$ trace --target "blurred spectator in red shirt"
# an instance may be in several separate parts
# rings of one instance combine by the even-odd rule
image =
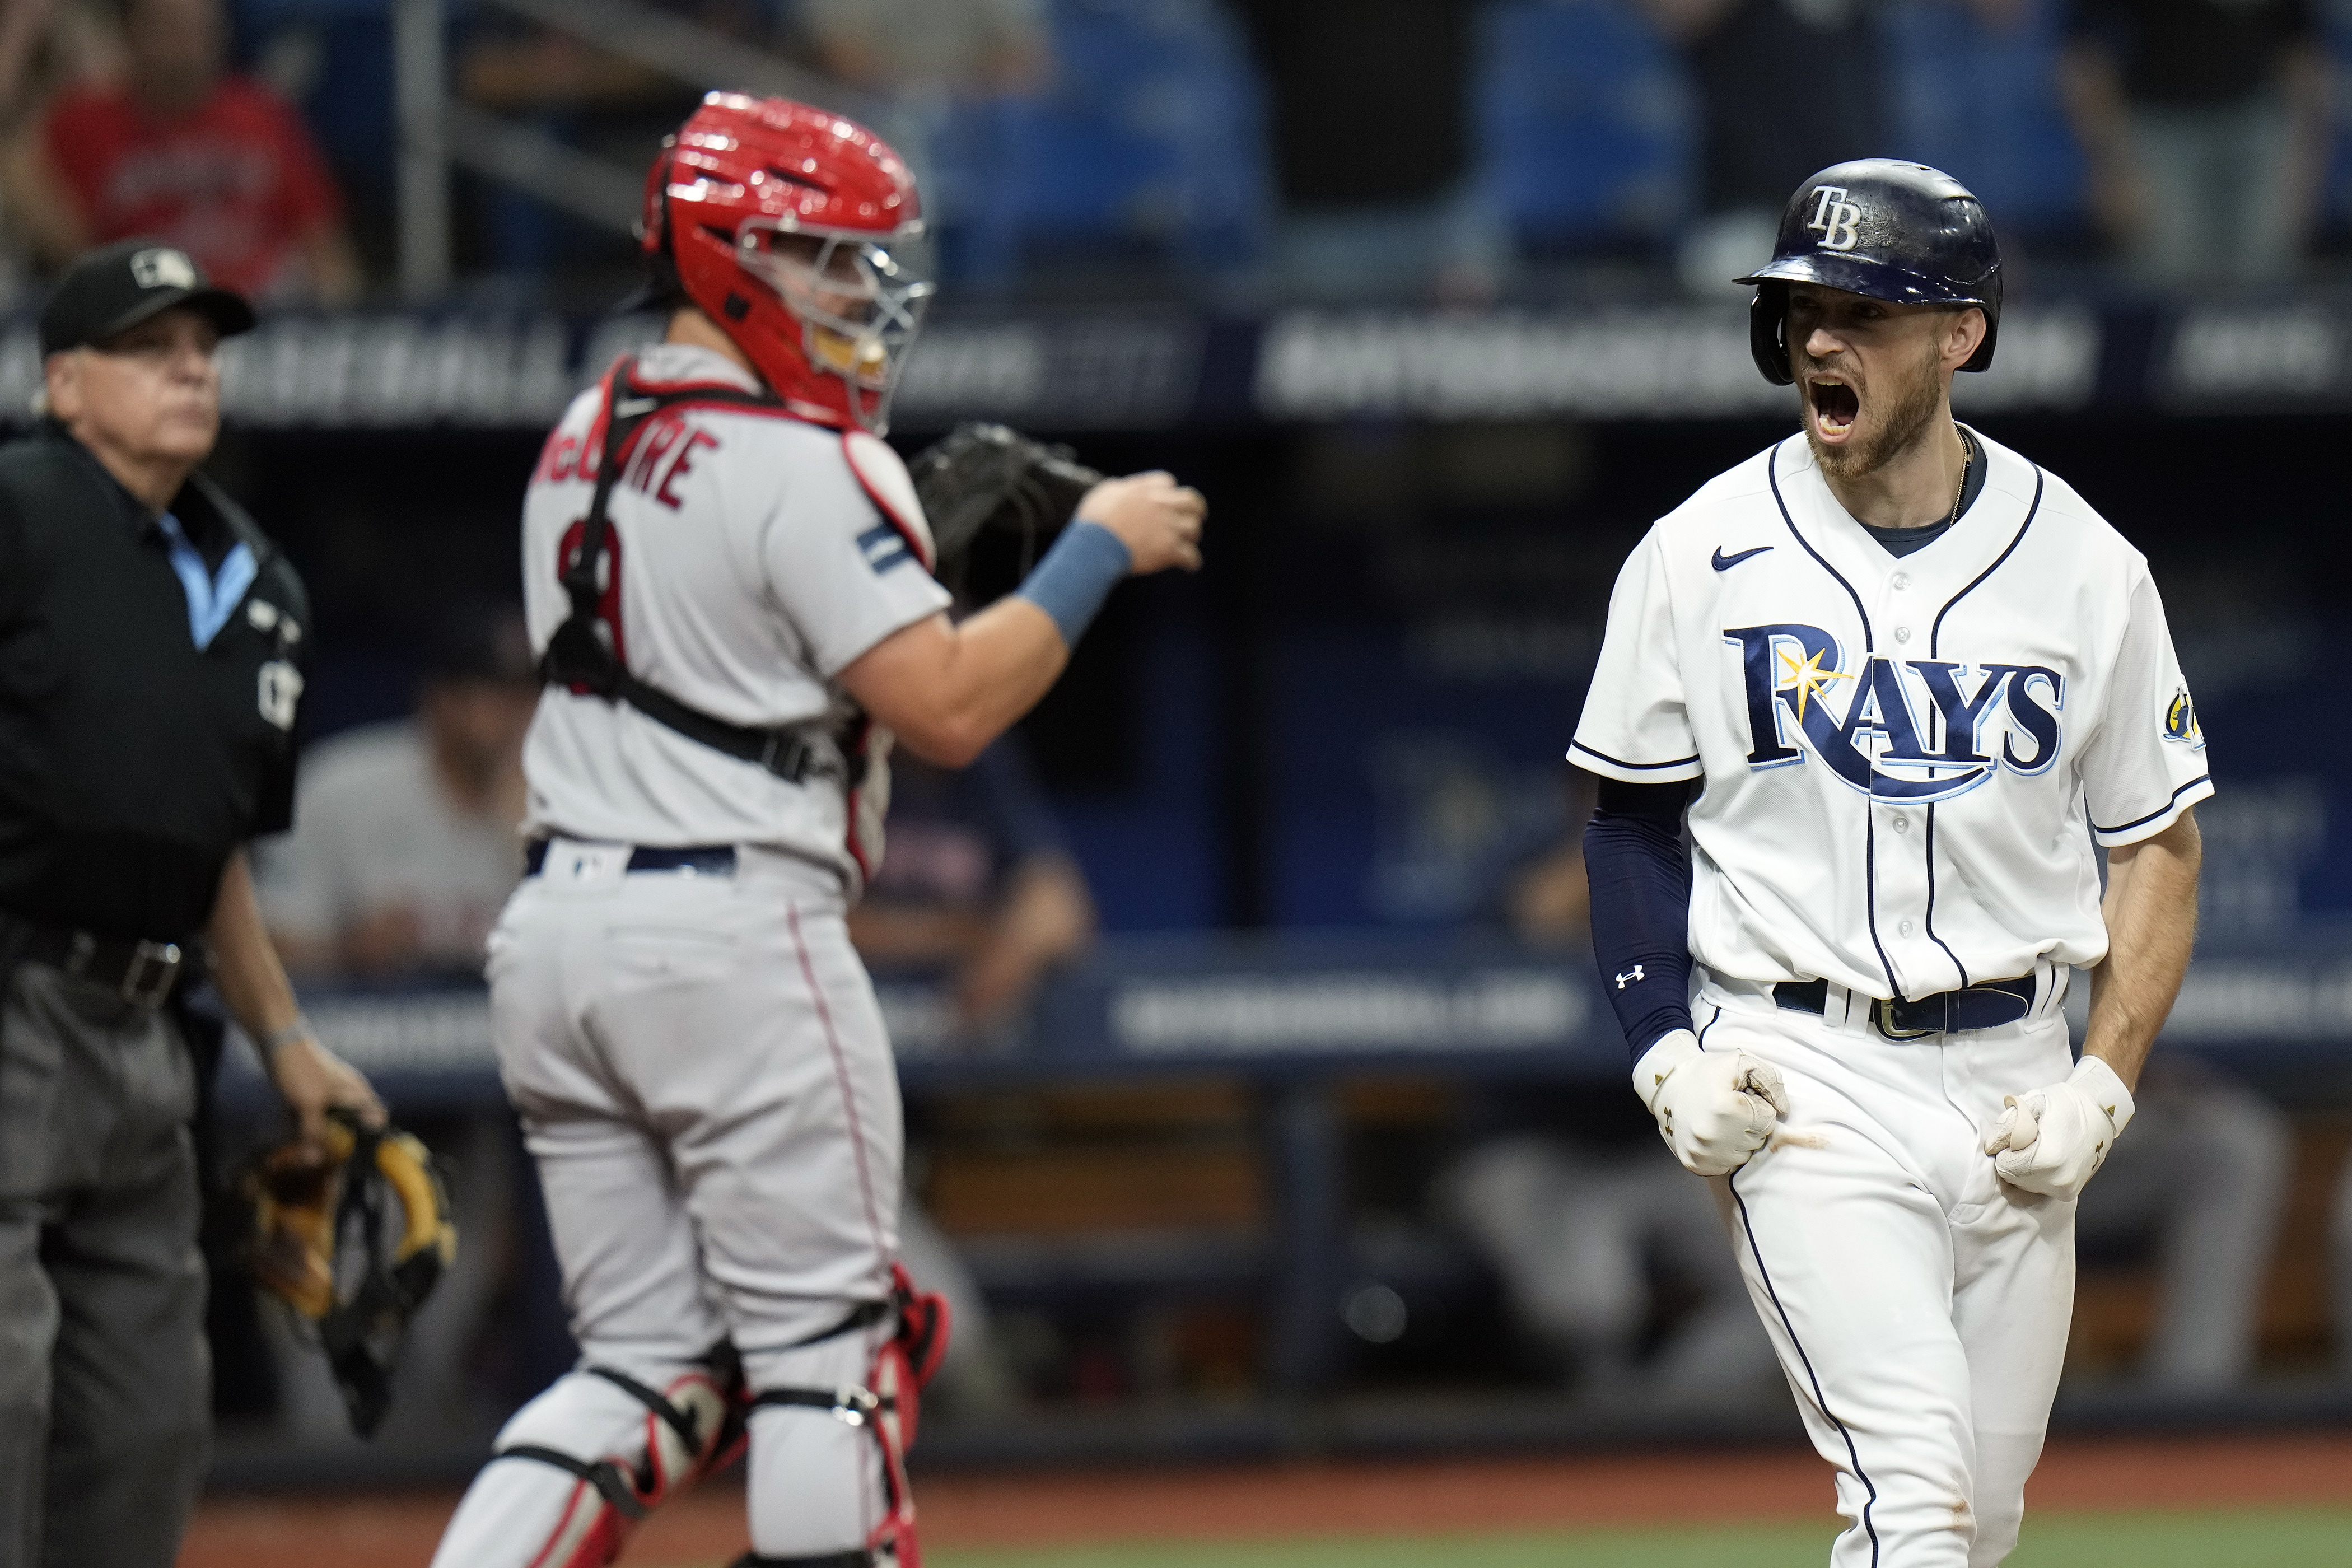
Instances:
[[[187,249],[220,284],[261,300],[307,299],[346,303],[359,290],[358,267],[341,223],[341,204],[322,160],[294,110],[263,87],[225,71],[226,24],[218,0],[129,0],[124,16],[125,72],[121,82],[69,88],[51,103],[41,132],[43,174],[57,190],[36,239],[52,261],[61,261],[90,246],[136,235],[155,235]]]

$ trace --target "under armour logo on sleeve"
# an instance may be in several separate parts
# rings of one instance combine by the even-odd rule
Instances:
[[[1616,974],[1612,977],[1618,989],[1622,991],[1631,982],[1640,982],[1646,978],[1643,965],[1635,964],[1629,971]]]

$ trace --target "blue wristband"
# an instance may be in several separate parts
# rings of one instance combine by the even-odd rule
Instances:
[[[1133,563],[1131,552],[1118,536],[1101,524],[1081,519],[1070,524],[1015,592],[1038,606],[1054,620],[1066,646],[1074,647],[1115,586],[1129,574]]]

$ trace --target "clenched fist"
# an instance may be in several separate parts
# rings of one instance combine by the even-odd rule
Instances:
[[[1654,1043],[1635,1066],[1633,1086],[1657,1121],[1662,1137],[1685,1168],[1703,1176],[1721,1175],[1738,1168],[1767,1142],[1779,1117],[1787,1114],[1789,1107],[1780,1074],[1773,1065],[1741,1050],[1706,1052],[1689,1030],[1675,1030]]]
[[[1994,1156],[1999,1178],[2025,1191],[2068,1200],[2075,1198],[2102,1164],[2135,1111],[2131,1094],[2109,1066],[2096,1057],[2084,1056],[2065,1080],[2006,1100],[2005,1108],[1983,1139],[1985,1153]]]
[[[1154,470],[1102,481],[1086,493],[1075,514],[1078,519],[1097,523],[1117,536],[1130,552],[1132,575],[1148,575],[1173,566],[1194,572],[1202,563],[1199,545],[1206,512],[1206,500],[1197,490],[1178,484],[1168,472]]]

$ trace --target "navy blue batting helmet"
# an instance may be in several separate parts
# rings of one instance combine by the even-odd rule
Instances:
[[[1992,227],[1980,202],[1954,178],[1922,163],[1868,158],[1838,164],[1817,173],[1800,186],[1783,215],[1772,260],[1756,272],[1734,281],[1758,285],[1750,320],[1750,349],[1759,371],[1776,385],[1793,381],[1784,328],[1790,282],[1807,282],[1895,303],[1980,306],[1987,321],[1984,340],[1962,370],[1984,371],[1993,357],[2001,295],[2000,258]]]

